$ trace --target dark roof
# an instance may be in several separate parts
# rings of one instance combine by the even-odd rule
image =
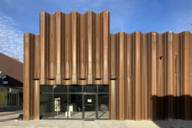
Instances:
[[[15,59],[1,53],[0,54],[0,71],[2,71],[5,75],[9,75],[8,76],[13,78],[18,81],[23,83],[23,63],[22,63],[19,61]]]

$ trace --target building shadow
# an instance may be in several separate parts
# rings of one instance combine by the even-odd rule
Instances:
[[[192,121],[189,120],[192,120],[192,97],[188,95],[183,95],[185,96],[166,96],[162,97],[154,96],[152,98],[152,118],[156,124],[160,127],[165,128],[172,128],[176,127],[183,128],[187,127],[185,125],[192,127]],[[181,123],[178,123],[179,122]],[[176,125],[178,126],[175,126]]]
[[[192,120],[188,120],[174,119],[171,119],[167,120],[157,120],[153,122],[159,127],[162,128],[192,128]]]

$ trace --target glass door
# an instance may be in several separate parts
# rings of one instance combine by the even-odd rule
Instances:
[[[84,119],[87,120],[92,119],[96,119],[96,94],[85,94],[84,97]]]

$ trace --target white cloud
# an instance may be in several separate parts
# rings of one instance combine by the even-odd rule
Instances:
[[[170,23],[171,24],[169,28],[167,29],[178,32],[187,31],[192,31],[192,27],[191,22],[192,24],[191,20],[192,22],[192,16],[191,15],[192,13],[185,13],[187,14],[182,14],[181,16],[181,14],[176,17],[173,17],[172,20],[172,24]]]
[[[17,27],[13,19],[12,18],[0,13],[0,53],[2,53],[14,58],[18,59],[19,61],[23,61],[23,32],[17,28]]]

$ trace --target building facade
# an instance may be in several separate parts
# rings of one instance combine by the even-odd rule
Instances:
[[[106,11],[101,13],[88,12],[83,14],[72,12],[68,14],[57,12],[53,15],[43,12],[40,15],[40,33],[36,35],[29,33],[25,33],[24,38],[24,93],[23,98],[24,102],[23,111],[25,120],[34,119],[114,119],[123,120],[127,119],[138,120],[165,119],[169,118],[192,119],[192,98],[191,100],[192,90],[192,36],[190,32],[186,32],[178,33],[168,32],[160,34],[155,32],[145,33],[136,32],[129,34],[122,32],[115,34],[110,34],[109,12]]]

